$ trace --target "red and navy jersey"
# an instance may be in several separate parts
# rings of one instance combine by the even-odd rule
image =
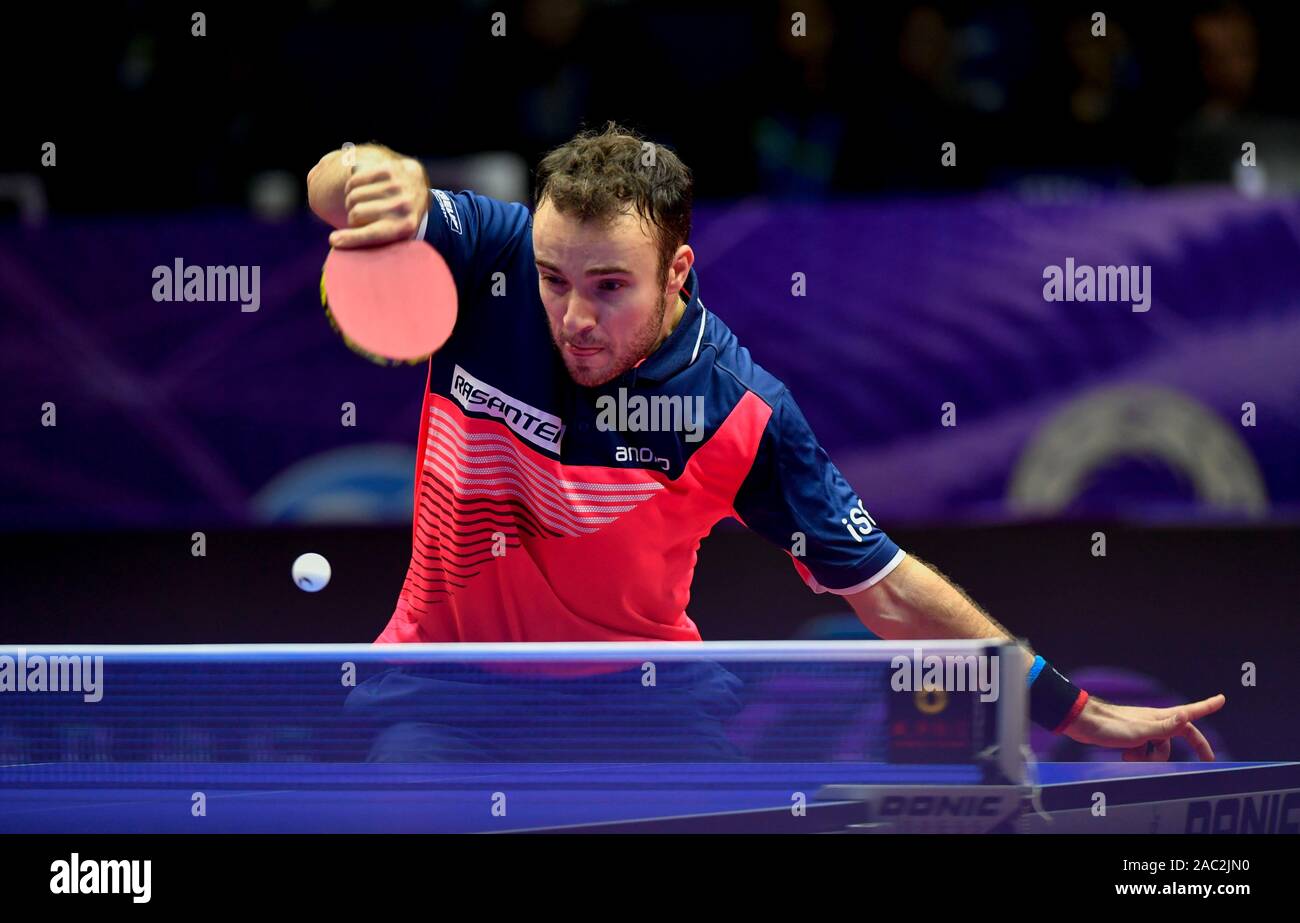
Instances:
[[[819,444],[787,388],[756,364],[726,325],[701,302],[697,272],[692,268],[682,296],[690,299],[676,328],[641,364],[599,388],[575,384],[553,344],[538,288],[528,208],[467,192],[434,191],[423,237],[445,257],[457,284],[461,307],[453,335],[430,361],[416,468],[412,559],[395,611],[379,642],[472,641],[700,640],[700,632],[686,612],[699,544],[717,522],[730,516],[789,552],[800,575],[814,591],[851,594],[884,578],[904,554],[880,529]]]

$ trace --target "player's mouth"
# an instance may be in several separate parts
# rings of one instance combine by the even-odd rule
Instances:
[[[580,347],[573,344],[565,344],[570,353],[580,358],[586,358],[594,356],[600,352],[603,351],[604,347]]]

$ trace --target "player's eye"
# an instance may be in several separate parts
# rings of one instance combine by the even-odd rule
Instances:
[[[626,283],[619,280],[602,280],[599,285],[600,289],[604,291],[617,291],[626,286]]]
[[[542,278],[548,285],[559,286],[563,284],[563,280],[559,277],[551,275],[543,275]]]

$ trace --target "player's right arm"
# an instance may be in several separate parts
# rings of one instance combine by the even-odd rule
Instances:
[[[329,237],[330,246],[341,248],[372,246],[413,238],[417,234],[429,204],[429,183],[422,165],[415,158],[405,157],[379,144],[367,144],[328,152],[309,172],[307,179],[309,204],[315,214],[336,229]]]
[[[512,260],[524,257],[522,242],[530,232],[530,216],[526,205],[504,202],[466,190],[458,192],[429,188],[427,175],[419,162],[375,143],[328,153],[308,174],[309,203],[316,214],[337,229],[330,234],[330,245],[341,248],[374,246],[409,239],[422,239],[442,255],[452,272],[464,306],[486,287],[495,274],[509,270]],[[526,262],[536,284],[530,257]]]

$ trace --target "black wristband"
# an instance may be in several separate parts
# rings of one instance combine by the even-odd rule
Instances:
[[[1088,699],[1087,692],[1077,687],[1048,663],[1043,657],[1037,655],[1028,676],[1031,719],[1041,727],[1059,733],[1075,719],[1082,710]]]

